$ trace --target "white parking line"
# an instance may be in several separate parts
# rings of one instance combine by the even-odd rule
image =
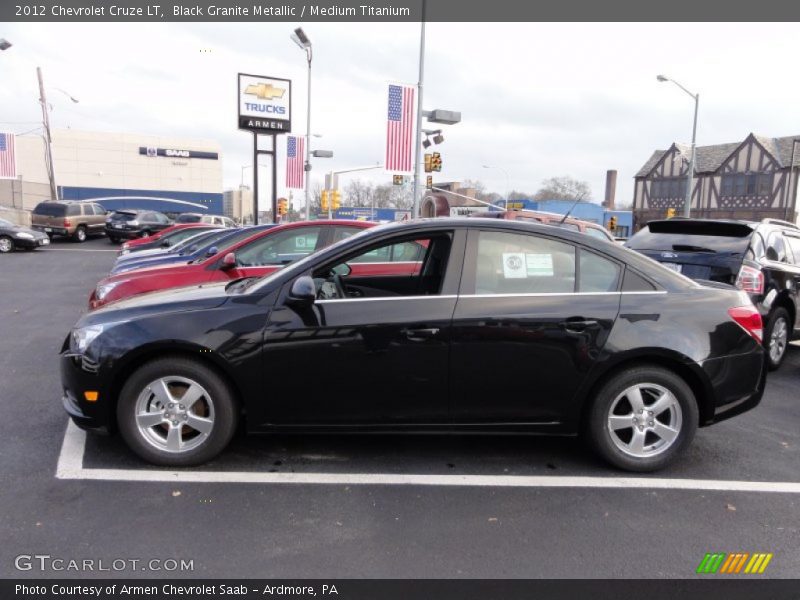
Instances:
[[[274,473],[223,471],[175,471],[148,469],[88,469],[83,467],[86,434],[70,421],[67,427],[55,476],[60,479],[84,480],[207,483],[315,484],[356,485],[411,485],[436,486],[557,488],[679,489],[686,490],[800,494],[800,482],[771,482],[633,477],[546,476],[484,475],[450,475],[343,473]]]
[[[47,251],[74,252],[118,252],[118,249],[113,249],[85,248],[84,249],[78,248],[61,248],[50,246],[46,248],[40,246],[40,249]]]

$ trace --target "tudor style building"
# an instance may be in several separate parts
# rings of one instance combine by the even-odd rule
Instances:
[[[800,164],[800,136],[769,138],[750,133],[742,142],[697,147],[696,164],[692,190],[691,216],[707,218],[732,218],[752,220],[773,218],[796,222],[797,168]],[[691,152],[690,146],[674,143],[669,149],[656,151],[635,176],[633,208],[635,229],[639,228],[650,220],[665,217],[669,208],[674,208],[678,217],[682,214],[685,198],[687,174]]]

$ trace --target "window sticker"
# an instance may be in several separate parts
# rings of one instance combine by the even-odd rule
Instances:
[[[504,278],[508,279],[527,278],[525,254],[523,253],[503,253],[503,268]]]
[[[526,271],[527,277],[543,277],[541,276],[552,277],[554,274],[553,261],[552,254],[548,253],[525,253]]]

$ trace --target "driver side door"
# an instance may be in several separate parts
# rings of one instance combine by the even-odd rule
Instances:
[[[265,424],[316,426],[359,426],[363,427],[441,425],[448,420],[449,340],[466,234],[461,230],[442,230],[413,240],[392,238],[355,256],[343,257],[313,273],[318,285],[318,298],[312,306],[304,309],[280,303],[272,312],[265,332],[264,345],[264,366],[273,375],[265,392]],[[426,244],[420,267],[393,274],[385,271],[372,278],[364,274],[356,275],[355,265],[364,264],[370,252],[382,257],[385,248],[409,241]],[[332,271],[348,272],[340,266],[343,261],[354,268],[337,282],[333,280]]]

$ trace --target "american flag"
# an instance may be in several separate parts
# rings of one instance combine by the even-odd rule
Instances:
[[[14,134],[8,133],[0,133],[0,178],[16,178],[15,139]]]
[[[388,111],[387,134],[385,167],[387,171],[408,173],[412,171],[413,128],[414,104],[415,91],[413,87],[390,84],[388,96]]]
[[[287,188],[300,189],[304,189],[304,175],[305,141],[304,137],[287,136],[286,186]]]

